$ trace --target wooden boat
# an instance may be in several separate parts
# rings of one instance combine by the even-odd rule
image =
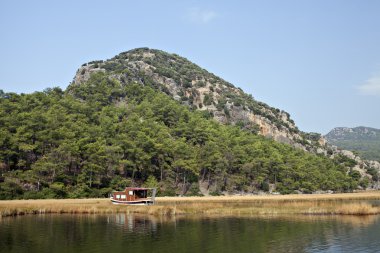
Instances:
[[[144,188],[132,187],[128,187],[123,191],[116,191],[111,193],[110,199],[113,204],[130,205],[151,205],[155,203],[156,188]]]

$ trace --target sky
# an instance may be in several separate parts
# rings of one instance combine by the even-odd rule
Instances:
[[[150,1],[137,1],[59,0],[40,1],[0,0],[0,88],[5,92],[28,93],[58,86],[65,89],[72,80],[77,69],[84,63],[94,60],[103,60],[111,58],[121,52],[140,47],[154,48],[181,55],[211,72],[241,88],[258,100],[290,113],[300,130],[325,134],[335,127],[349,127],[364,126],[380,128],[380,0],[299,0],[225,1],[221,0],[185,1],[172,0]]]

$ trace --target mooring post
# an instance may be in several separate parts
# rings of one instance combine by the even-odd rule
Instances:
[[[157,189],[155,188],[153,188],[152,197],[152,204],[155,204],[155,197]]]

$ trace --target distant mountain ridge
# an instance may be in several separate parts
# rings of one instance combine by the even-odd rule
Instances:
[[[338,147],[338,148],[355,151],[364,159],[369,160],[375,160],[380,161],[380,129],[373,128],[361,126],[353,128],[343,127],[339,127],[335,128],[328,133],[325,137],[329,143]]]

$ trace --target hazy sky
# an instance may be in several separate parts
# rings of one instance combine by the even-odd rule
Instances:
[[[352,127],[362,125],[380,128],[380,0],[340,0],[214,1],[156,1],[77,1],[34,1],[0,0],[0,89],[7,92],[28,93],[54,86],[67,87],[79,66],[88,61],[111,58],[118,53],[139,47],[149,47],[179,54],[239,87],[259,100],[289,112],[301,130],[319,132],[324,134],[334,127],[341,126]]]

